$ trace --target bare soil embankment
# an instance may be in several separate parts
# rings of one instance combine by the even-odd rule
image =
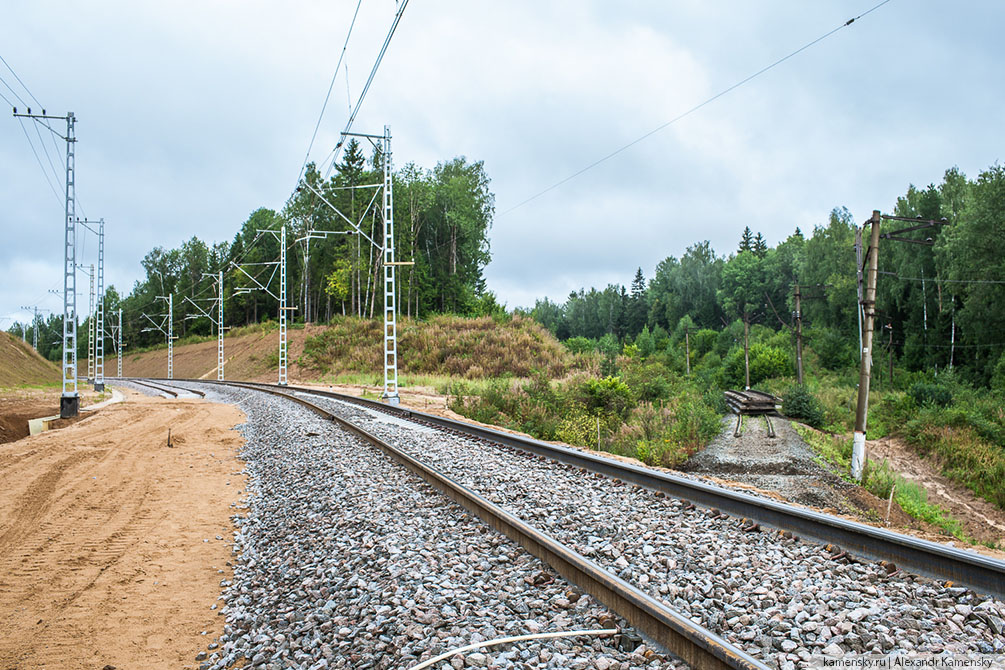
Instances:
[[[237,501],[244,487],[236,452],[243,439],[231,428],[244,417],[235,407],[198,401],[150,398],[126,391],[126,402],[105,407],[67,427],[0,446],[0,612],[4,612],[0,645],[0,668],[54,668],[195,668],[195,655],[222,632],[223,620],[212,607],[220,593],[219,580],[229,577],[232,502]],[[169,427],[174,447],[166,446]]]

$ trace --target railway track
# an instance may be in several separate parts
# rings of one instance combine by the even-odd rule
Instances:
[[[846,552],[865,560],[883,562],[891,572],[899,569],[964,586],[1000,598],[1005,598],[1005,562],[981,555],[807,509],[786,504],[770,499],[716,486],[694,479],[614,460],[603,456],[399,407],[328,391],[290,386],[287,391],[306,393],[354,404],[457,434],[484,440],[541,456],[672,496],[771,528],[778,529],[833,548],[835,554]],[[246,383],[247,387],[262,390],[279,388],[268,384]]]
[[[617,480],[634,483],[656,491],[666,491],[670,485],[702,493],[691,500],[712,508],[707,517],[717,523],[727,516],[720,510],[740,504],[765,506],[772,514],[779,514],[777,502],[739,494],[739,504],[731,491],[710,491],[707,484],[684,479],[613,461],[598,464],[599,457],[441,418],[313,389],[279,388],[269,385],[226,382],[230,386],[263,391],[290,399],[329,421],[337,422],[380,449],[556,569],[559,573],[624,616],[632,624],[694,667],[765,667],[762,661],[751,656],[707,628],[699,625],[664,604],[664,599],[653,597],[629,582],[614,576],[610,566],[605,568],[587,559],[570,547],[573,543],[563,544],[500,507],[462,482],[415,458],[415,450],[397,448],[381,437],[354,424],[332,409],[331,402],[348,403],[372,412],[378,411],[442,430],[470,439],[506,444],[513,449],[584,467],[582,457],[588,457],[589,470]],[[1003,564],[931,543],[923,543],[923,549],[942,555],[942,561],[962,559],[968,564],[953,568],[955,574],[974,570],[972,558],[992,575],[989,583],[999,589],[978,589],[1001,597]],[[826,546],[826,560],[844,563],[849,559],[844,550],[832,545]],[[881,539],[900,543],[899,552],[919,541],[883,531]],[[744,533],[761,530],[749,514],[738,524]],[[856,526],[876,531],[870,527],[836,520],[844,532],[854,532]],[[796,509],[789,512],[806,524],[806,510]],[[897,568],[887,561],[884,572],[897,576]],[[647,480],[644,475],[656,476],[658,481]],[[817,529],[817,534],[834,532]],[[314,396],[313,402],[304,395]],[[886,555],[894,550],[885,548]]]
[[[227,382],[230,386],[268,392],[295,402],[329,421],[335,422],[377,448],[463,507],[549,565],[565,578],[605,604],[659,644],[695,668],[712,668],[763,669],[768,667],[702,626],[683,616],[624,580],[610,573],[565,545],[548,536],[432,467],[325,408],[293,393],[262,385]]]
[[[173,385],[159,381],[155,383],[149,380],[142,380],[134,378],[123,378],[118,381],[126,381],[155,390],[173,397],[178,397],[178,391],[173,389],[179,389],[187,393],[195,395],[203,399],[206,394],[202,391]]]

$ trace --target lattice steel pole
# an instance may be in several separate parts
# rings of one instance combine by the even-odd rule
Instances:
[[[222,381],[225,379],[224,370],[225,359],[224,358],[224,304],[223,273],[221,269],[218,273],[219,308],[218,319],[218,381]]]
[[[67,125],[65,140],[67,144],[65,165],[66,173],[64,233],[63,303],[62,377],[62,392],[60,402],[60,417],[65,418],[76,416],[79,412],[79,395],[77,387],[77,339],[76,280],[75,175],[75,115],[69,111],[66,116],[51,116],[43,109],[41,115],[32,114],[30,107],[25,114],[19,114],[15,107],[12,114],[16,117],[65,120]]]
[[[279,317],[280,327],[279,360],[279,377],[278,384],[284,386],[288,384],[287,371],[287,280],[286,253],[286,227],[284,222],[281,227],[280,240],[280,313]]]
[[[60,415],[64,418],[75,416],[79,413],[79,395],[77,387],[76,306],[76,289],[75,186],[75,115],[71,112],[65,117],[67,124],[66,183],[65,210],[63,295],[64,299],[63,314],[62,392],[60,404]]]
[[[95,284],[95,269],[93,263],[90,266],[89,278],[88,335],[87,360],[88,358],[87,379],[88,382],[93,382],[94,378],[94,336]]]
[[[383,397],[392,405],[399,404],[397,358],[396,315],[396,270],[394,249],[393,198],[393,180],[390,127],[385,124],[383,141],[384,179],[383,197],[384,211],[384,247],[383,251],[384,277],[384,388]]]
[[[122,309],[118,308],[118,330],[117,337],[118,335],[117,358],[117,377],[122,378]]]
[[[104,256],[104,222],[103,218],[99,220],[98,245],[97,290],[97,317],[95,321],[95,342],[94,391],[104,391]]]
[[[169,308],[168,325],[168,379],[173,379],[173,298],[173,294],[169,294],[168,299]]]

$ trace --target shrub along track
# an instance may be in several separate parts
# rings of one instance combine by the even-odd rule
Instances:
[[[646,483],[648,488],[685,490],[697,503],[744,509],[760,508],[755,515],[772,522],[796,520],[795,527],[855,539],[854,546],[881,547],[886,554],[907,555],[906,562],[933,561],[928,567],[964,575],[985,586],[979,591],[1001,594],[1003,563],[838,519],[822,520],[812,513],[710,486],[554,446],[423,415],[420,420],[463,430],[467,436],[434,434],[374,412],[374,402],[364,410],[332,400],[328,392],[296,391],[298,397],[312,396],[315,404],[327,403],[320,413],[340,414],[409,452],[399,457],[419,468],[414,456],[433,463],[455,481],[445,486],[458,496],[466,485],[485,496],[476,505],[484,515],[495,501],[508,509],[488,522],[497,527],[508,512],[536,524],[581,553],[596,557],[598,576],[617,574],[661,603],[668,602],[753,654],[782,665],[807,658],[809,653],[906,649],[988,652],[1005,649],[1002,624],[1005,608],[1000,601],[954,586],[902,573],[890,564],[861,563],[830,544],[824,548],[796,540],[789,532],[767,534],[746,518],[739,523],[717,510],[699,511],[691,504],[595,475],[585,484],[580,470],[526,458],[527,449],[590,467],[623,480]],[[679,654],[695,642],[692,634],[671,635],[628,611],[616,595],[602,593],[596,585],[580,584]],[[573,581],[584,579],[547,552],[543,556]],[[486,445],[484,435],[518,444],[522,452]],[[539,530],[527,528],[519,541],[533,552]],[[720,662],[743,657],[712,653]],[[248,386],[274,392],[278,389],[258,384]],[[417,413],[391,409],[400,417]]]

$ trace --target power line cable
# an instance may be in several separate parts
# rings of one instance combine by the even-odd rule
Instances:
[[[18,118],[19,123],[36,159],[46,181],[53,193],[56,199],[58,204],[62,205],[62,201],[51,181],[49,175],[41,161],[39,156],[21,118]]]
[[[979,284],[987,284],[998,285],[1005,284],[1005,280],[977,279],[968,280],[964,279],[921,278],[915,277],[905,277],[895,272],[883,271],[878,271],[878,273],[886,276],[890,276],[903,281],[925,282],[932,283]]]
[[[1,92],[0,93],[0,99],[3,99],[8,105],[9,106],[13,108],[14,106],[12,102]]]
[[[363,0],[358,0],[357,6],[353,15],[339,59],[334,70],[328,90],[305,156],[304,160],[297,179],[298,184],[303,175],[321,123],[324,116],[337,75],[347,50],[347,46]]]
[[[501,213],[499,216],[504,216],[555,189],[588,171],[690,115],[729,93],[845,28],[891,1],[884,0],[871,8],[819,37],[809,42],[792,52],[750,75],[639,137],[596,160],[585,167],[533,195]]]
[[[13,69],[1,55],[0,60],[7,68],[32,99],[41,107],[43,106],[28,88]],[[19,100],[21,100],[20,96],[17,96]],[[26,104],[22,99],[22,104]]]
[[[27,106],[24,100],[20,96],[7,82],[7,81],[0,77],[0,81],[15,97],[19,102],[23,106]],[[13,108],[14,105],[8,101]]]
[[[42,149],[47,159],[47,161],[51,169],[56,182],[58,182],[60,178],[60,174],[56,169],[43,139],[37,123],[33,125]]]
[[[350,130],[352,126],[378,70],[384,56],[408,3],[408,0],[402,0],[401,4],[396,12],[394,19],[383,44],[378,54],[373,67],[360,95],[335,148],[332,153],[331,163],[326,172],[325,177],[327,179],[336,162],[338,153],[345,141],[346,135]]]

